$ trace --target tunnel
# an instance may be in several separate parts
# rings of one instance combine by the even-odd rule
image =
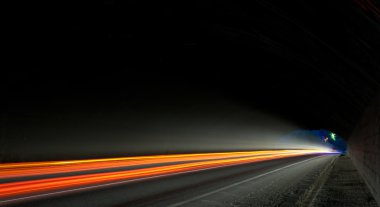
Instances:
[[[322,139],[338,136],[343,142],[338,147],[345,156],[349,157],[376,202],[380,205],[380,8],[378,0],[322,1],[229,1],[153,2],[106,0],[95,2],[67,2],[49,9],[51,5],[31,3],[18,11],[23,14],[12,27],[12,46],[8,48],[7,58],[10,62],[6,79],[3,111],[1,120],[0,163],[5,163],[87,159],[166,154],[273,149],[287,148],[285,144],[278,147],[268,136],[277,136],[282,143],[288,142],[284,136],[306,134]],[[247,137],[255,128],[263,141],[256,146]],[[291,149],[298,149],[304,145],[297,145]]]

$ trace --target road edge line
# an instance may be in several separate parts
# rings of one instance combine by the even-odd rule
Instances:
[[[316,159],[326,156],[327,155],[321,155],[316,157],[315,157],[298,162],[279,168],[262,174],[243,180],[239,182],[235,183],[229,185],[215,190],[198,196],[173,204],[166,206],[169,207],[177,207],[191,202],[202,198],[208,196],[222,191],[236,186],[242,184],[259,178],[276,172],[293,166]]]
[[[298,207],[311,207],[313,204],[320,191],[326,182],[330,174],[333,167],[339,156],[336,156],[320,173],[313,184],[301,195],[295,206]]]

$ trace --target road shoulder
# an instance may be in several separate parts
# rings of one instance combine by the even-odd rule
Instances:
[[[330,165],[319,177],[314,184],[297,204],[297,206],[314,207],[325,207],[329,206],[342,207],[351,206],[372,207],[376,207],[378,206],[365,183],[354,166],[350,158],[347,156],[342,155],[337,158],[335,162]]]

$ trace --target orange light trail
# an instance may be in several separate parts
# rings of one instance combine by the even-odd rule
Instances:
[[[99,169],[103,169],[117,166],[115,165],[130,166],[152,164],[162,164],[163,166],[146,167],[138,169],[134,169],[111,172],[92,173],[80,175],[73,175],[50,178],[43,178],[32,180],[7,182],[0,184],[0,200],[6,198],[17,197],[25,195],[33,195],[46,192],[56,191],[84,186],[88,186],[105,183],[110,183],[118,181],[132,181],[137,179],[190,172],[188,171],[202,170],[219,167],[250,163],[268,160],[312,154],[325,152],[314,150],[268,150],[266,151],[238,152],[214,153],[192,154],[147,156],[120,158],[65,161],[46,162],[18,163],[4,164],[0,165],[1,173],[5,178],[7,173],[12,172],[13,177],[33,174],[34,170],[43,170],[42,174],[69,172],[78,170]],[[188,163],[169,164],[170,162],[193,161]],[[48,170],[49,167],[58,167],[51,171]],[[16,174],[17,169],[22,173]],[[99,168],[95,168],[97,164]]]
[[[136,157],[111,158],[99,159],[78,160],[60,161],[31,162],[23,163],[16,163],[0,164],[0,179],[5,179],[17,177],[36,176],[51,174],[86,171],[114,168],[138,166],[176,162],[197,161],[201,161],[213,159],[221,159],[253,156],[286,153],[293,152],[290,150],[269,150],[265,151],[235,152],[213,153],[183,154],[171,155],[140,156]]]

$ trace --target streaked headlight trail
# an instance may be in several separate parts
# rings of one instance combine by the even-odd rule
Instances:
[[[80,160],[60,161],[33,162],[21,163],[6,163],[0,165],[0,204],[25,196],[36,195],[52,192],[57,192],[69,189],[73,189],[82,187],[122,181],[132,181],[142,179],[147,179],[159,176],[167,176],[175,174],[192,172],[196,171],[229,166],[282,158],[321,153],[329,153],[328,151],[314,150],[266,150],[264,151],[234,152],[211,153],[185,154],[144,156],[132,157]],[[94,172],[94,170],[108,170],[105,172]],[[73,172],[80,172],[81,174],[72,175]],[[130,169],[121,169],[123,168],[134,167]],[[48,176],[54,175],[54,177],[45,177]],[[23,180],[16,180],[21,177]]]

